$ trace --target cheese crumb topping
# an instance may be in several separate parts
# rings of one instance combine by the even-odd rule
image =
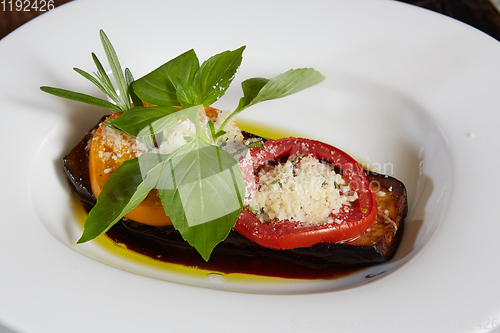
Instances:
[[[182,118],[174,125],[164,130],[161,137],[163,138],[159,147],[159,152],[163,154],[167,154],[171,153],[182,146],[187,143],[184,137],[194,137],[196,133],[195,125],[188,118]],[[244,139],[241,131],[234,121],[229,122],[225,128],[226,133],[217,139],[217,145],[229,153],[233,155],[247,148],[243,143]],[[230,114],[229,111],[216,110],[217,114],[212,114],[210,117],[204,114],[200,115],[200,122],[205,131],[208,121],[212,121],[217,129]]]
[[[353,193],[341,175],[335,172],[330,164],[321,162],[315,158],[306,156],[302,158],[291,157],[285,164],[279,164],[273,169],[269,171],[262,171],[257,175],[259,190],[255,192],[248,202],[249,209],[263,222],[267,223],[277,220],[291,220],[301,222],[302,226],[321,225],[327,223],[341,223],[342,221],[334,218],[333,215],[340,212],[340,210],[349,206],[358,198],[357,193]]]
[[[139,141],[123,133],[117,131],[105,125],[101,125],[102,136],[94,137],[93,140],[101,140],[105,150],[99,150],[98,155],[102,160],[107,161],[105,160],[121,161],[140,156],[142,153],[141,151],[142,145]]]
[[[99,151],[98,155],[104,161],[110,161],[119,162],[118,165],[125,160],[137,157],[146,152],[158,152],[162,154],[169,154],[187,143],[184,137],[194,137],[196,133],[195,125],[191,121],[186,118],[182,118],[174,125],[164,130],[161,135],[157,135],[158,143],[158,148],[151,150],[143,143],[134,138],[113,129],[107,126],[102,126],[102,139],[105,146],[105,151]],[[234,156],[246,149],[241,131],[234,121],[230,121],[225,128],[226,134],[219,137],[216,143],[223,149]],[[200,114],[200,121],[205,130],[208,121],[212,121],[217,129],[230,114],[230,111],[223,111],[214,109],[209,116],[204,113]],[[105,173],[113,172],[117,165],[112,169],[106,169]]]

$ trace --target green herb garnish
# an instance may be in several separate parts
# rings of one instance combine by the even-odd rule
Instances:
[[[63,89],[43,86],[41,90],[54,95],[122,113],[120,117],[106,124],[112,128],[132,136],[146,144],[149,150],[139,157],[125,162],[115,171],[103,188],[85,223],[83,234],[77,243],[83,243],[102,235],[126,214],[142,202],[152,189],[157,189],[164,209],[183,238],[197,250],[204,259],[208,260],[214,247],[226,238],[236,221],[243,206],[245,191],[243,176],[234,157],[216,145],[217,138],[225,134],[224,127],[232,118],[245,109],[260,102],[287,96],[321,82],[324,78],[320,73],[310,68],[293,69],[271,79],[257,78],[248,79],[242,83],[243,95],[237,107],[218,129],[209,121],[206,127],[202,126],[199,119],[199,110],[212,104],[225,94],[241,63],[244,46],[232,51],[225,51],[211,57],[200,65],[195,50],[189,50],[135,81],[129,69],[122,70],[116,53],[105,33],[101,30],[99,35],[116,83],[116,90],[97,57],[91,54],[98,71],[92,75],[80,69],[73,69],[94,84],[109,97],[111,101]],[[176,123],[182,117],[188,118],[196,127],[196,136],[187,138],[187,143],[168,155],[155,152],[161,132]],[[144,107],[144,102],[155,106]]]
[[[258,137],[254,137],[256,138],[250,138],[246,140],[245,140],[244,144],[249,148],[256,148],[263,149],[264,147],[264,143],[262,139]]]
[[[98,58],[94,53],[91,54],[98,71],[94,73],[95,77],[85,71],[78,68],[74,68],[75,71],[90,81],[108,96],[114,103],[98,98],[92,96],[63,89],[43,86],[41,88],[42,91],[61,97],[89,104],[95,106],[107,109],[114,112],[122,112],[131,108],[131,99],[129,85],[122,70],[116,53],[104,31],[100,30],[100,38],[114,77],[118,87],[119,95],[114,87],[110,78]],[[129,73],[128,77],[131,77],[130,71],[127,68],[125,71]]]
[[[278,184],[278,182],[281,186],[280,179],[274,179],[276,180],[272,180],[274,181],[269,184],[271,185]]]

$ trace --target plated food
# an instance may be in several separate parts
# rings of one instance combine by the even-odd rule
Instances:
[[[98,71],[96,78],[81,70],[75,69],[109,95],[111,102],[57,88],[41,87],[47,92],[106,108],[114,113],[97,124],[64,159],[64,169],[78,197],[90,211],[80,243],[91,240],[105,233],[114,241],[156,259],[227,273],[237,272],[298,278],[327,278],[335,276],[341,267],[354,267],[385,261],[391,258],[399,243],[407,210],[406,191],[404,185],[396,179],[365,170],[349,155],[326,143],[302,138],[288,138],[269,140],[240,130],[232,118],[248,107],[262,101],[283,97],[321,82],[324,77],[311,68],[291,70],[272,79],[255,78],[244,81],[242,85],[244,95],[234,112],[222,112],[209,106],[223,95],[239,66],[244,48],[224,52],[210,58],[200,65],[194,51],[190,50],[135,81],[127,68],[123,74],[115,53],[105,34],[101,31],[101,37],[120,92],[116,93],[99,60],[93,55]]]

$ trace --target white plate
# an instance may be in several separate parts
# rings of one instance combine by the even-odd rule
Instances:
[[[330,1],[231,1],[133,2],[88,0],[72,2],[38,18],[6,37],[0,44],[1,103],[3,150],[0,237],[0,321],[20,332],[131,332],[200,331],[278,332],[289,331],[408,332],[479,332],[498,327],[500,318],[500,290],[497,283],[500,226],[495,209],[500,182],[495,175],[499,115],[500,47],[495,40],[457,21],[397,2],[372,0]],[[338,146],[374,169],[394,175],[408,185],[410,209],[402,245],[393,261],[335,281],[246,281],[177,274],[116,256],[95,244],[74,245],[80,231],[71,196],[60,170],[60,159],[102,115],[103,111],[43,94],[37,88],[44,84],[97,94],[87,82],[70,69],[75,66],[93,71],[90,52],[94,51],[104,60],[98,36],[100,27],[107,31],[122,61],[137,77],[192,47],[202,60],[220,51],[247,45],[241,71],[219,108],[234,108],[240,93],[240,80],[255,76],[271,77],[293,67],[313,66],[328,77],[321,85],[290,97],[251,108],[240,117],[276,125]]]

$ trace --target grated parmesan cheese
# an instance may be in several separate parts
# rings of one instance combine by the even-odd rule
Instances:
[[[179,120],[176,124],[168,128],[163,131],[163,139],[160,144],[159,149],[160,154],[169,154],[173,152],[188,142],[185,139],[185,137],[194,137],[196,133],[196,129],[194,124],[186,118],[184,118]],[[206,119],[205,122],[206,125]]]
[[[143,144],[135,139],[123,133],[117,131],[105,125],[101,125],[100,128],[101,132],[101,136],[94,136],[92,140],[94,142],[98,142],[98,147],[101,147],[97,154],[100,159],[109,167],[102,171],[106,174],[110,174],[122,163],[126,160],[129,159],[140,156],[143,150]]]
[[[188,118],[181,118],[175,125],[168,128],[163,131],[162,140],[158,151],[163,154],[167,154],[171,153],[186,143],[185,137],[194,137],[196,133],[195,125]],[[226,133],[217,139],[217,145],[229,153],[233,155],[245,149],[247,147],[243,144],[244,139],[241,131],[233,120],[226,125],[225,129]],[[200,122],[204,130],[206,130],[207,122],[212,120],[217,130],[226,118],[230,115],[230,111],[225,111],[217,110],[217,115],[210,117],[203,115],[200,116]]]
[[[182,118],[174,125],[166,129],[159,135],[157,135],[158,144],[158,148],[149,148],[143,143],[134,138],[113,129],[107,126],[102,125],[102,137],[98,139],[103,140],[103,145],[110,148],[98,152],[98,156],[104,161],[112,161],[116,162],[140,156],[145,152],[158,152],[162,154],[170,154],[188,142],[184,138],[196,136],[196,129],[194,124],[186,118]],[[220,147],[237,158],[236,155],[246,149],[241,131],[234,121],[230,121],[225,128],[226,133],[218,138],[217,143]],[[200,114],[200,123],[206,131],[207,122],[212,121],[217,129],[230,114],[230,111],[224,111],[216,110],[216,113],[209,116],[205,115],[204,113]],[[106,169],[105,173],[109,173],[115,170]]]
[[[249,198],[248,205],[252,211],[256,213],[260,220],[267,223],[276,220],[292,220],[302,222],[303,226],[318,225],[329,223],[340,223],[342,222],[333,218],[332,214],[339,213],[341,209],[347,209],[357,198],[357,193],[351,193],[350,188],[340,174],[337,174],[329,164],[321,162],[313,157],[306,156],[297,161],[291,157],[286,163],[277,165],[274,169],[266,172],[261,171],[258,175],[258,183],[259,189]]]

